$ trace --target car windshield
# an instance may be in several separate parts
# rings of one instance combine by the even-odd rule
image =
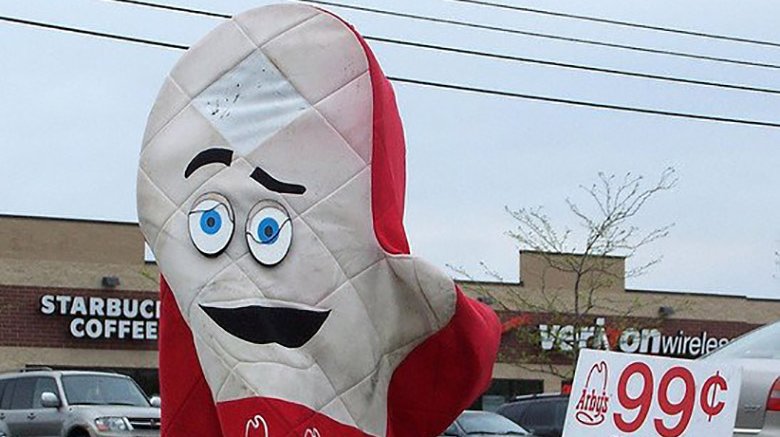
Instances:
[[[780,359],[780,322],[775,323],[758,329],[743,336],[702,358],[704,360],[758,359]]]
[[[121,405],[145,407],[150,407],[149,401],[137,385],[130,379],[122,376],[86,375],[66,375],[61,378],[66,398],[71,405]]]
[[[528,435],[527,431],[515,423],[504,417],[494,413],[471,411],[466,411],[459,417],[458,422],[467,434],[515,435]]]

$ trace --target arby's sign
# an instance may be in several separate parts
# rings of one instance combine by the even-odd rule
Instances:
[[[567,411],[563,437],[646,436],[675,437],[689,436],[731,437],[736,417],[741,381],[740,367],[726,363],[715,363],[590,350],[583,350],[579,358]]]

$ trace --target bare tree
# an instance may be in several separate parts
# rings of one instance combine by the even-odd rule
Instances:
[[[662,260],[659,256],[627,271],[615,268],[615,257],[630,258],[644,247],[667,236],[673,224],[666,224],[644,232],[634,224],[635,218],[653,197],[676,186],[678,179],[674,168],[666,168],[657,180],[648,184],[644,177],[630,174],[621,177],[599,173],[597,182],[588,187],[581,186],[588,200],[587,208],[570,199],[566,199],[568,209],[579,224],[579,229],[557,227],[541,207],[535,208],[505,209],[517,221],[517,227],[507,234],[517,242],[521,250],[532,252],[543,259],[543,272],[540,276],[541,288],[532,293],[524,287],[514,287],[514,291],[503,290],[500,296],[493,296],[495,302],[511,302],[511,306],[533,314],[543,314],[545,323],[574,328],[551,331],[520,329],[512,331],[517,336],[528,336],[515,339],[521,343],[538,345],[542,342],[552,342],[557,346],[549,351],[522,353],[513,357],[499,357],[521,366],[532,362],[534,371],[543,371],[565,379],[572,377],[581,348],[602,347],[607,334],[598,327],[593,328],[594,315],[611,313],[613,321],[626,320],[644,303],[637,300],[614,302],[603,291],[628,278],[640,275]],[[546,283],[547,273],[555,273],[551,277],[566,277],[565,285]],[[495,293],[495,287],[480,287],[482,293]],[[498,275],[482,264],[486,272],[497,279]],[[463,269],[454,269],[464,275]]]

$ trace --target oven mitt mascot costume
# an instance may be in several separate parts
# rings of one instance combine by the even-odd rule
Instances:
[[[160,355],[163,437],[435,437],[488,387],[500,336],[499,320],[490,309],[465,297],[449,277],[410,253],[402,221],[405,185],[405,145],[393,91],[368,46],[355,30],[330,13],[306,5],[288,4],[254,9],[220,25],[182,57],[165,81],[148,122],[137,176],[140,226],[162,269]]]

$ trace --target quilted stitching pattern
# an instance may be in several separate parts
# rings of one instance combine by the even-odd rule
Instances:
[[[445,325],[454,311],[454,289],[450,281],[437,272],[417,271],[417,261],[407,256],[389,256],[380,249],[372,230],[370,179],[371,145],[371,90],[365,57],[353,34],[334,18],[309,7],[285,5],[264,14],[255,10],[223,25],[195,47],[174,68],[151,114],[141,158],[138,186],[141,223],[196,340],[200,360],[215,398],[221,400],[250,395],[284,395],[348,424],[355,424],[376,435],[385,434],[387,385],[397,364],[422,340]],[[195,307],[198,302],[266,299],[333,309],[333,313],[320,332],[331,330],[341,336],[318,335],[295,354],[279,345],[236,347],[238,340],[213,327],[213,322]],[[290,97],[286,119],[280,120],[269,130],[244,132],[237,137],[215,110],[214,96],[230,91],[237,82],[232,71],[260,57],[269,59],[295,90],[279,92]],[[287,207],[293,221],[294,237],[289,257],[297,258],[296,263],[286,261],[274,269],[259,268],[245,247],[243,228],[247,211],[261,198],[272,198]],[[196,197],[211,191],[226,194],[236,213],[236,230],[228,250],[217,258],[204,260],[187,238],[187,213]],[[283,179],[308,182],[306,196],[283,196],[263,190],[247,177],[255,166],[284,172]],[[182,175],[187,160],[203,149],[226,145],[239,151],[230,167],[206,166],[184,183]],[[296,46],[312,32],[318,34],[317,50],[295,51]],[[441,280],[419,279],[420,274],[441,276]],[[300,399],[299,384],[307,387],[306,399]],[[290,374],[294,376],[296,387],[289,387]],[[356,334],[355,326],[369,331]],[[290,163],[290,155],[303,158]]]

